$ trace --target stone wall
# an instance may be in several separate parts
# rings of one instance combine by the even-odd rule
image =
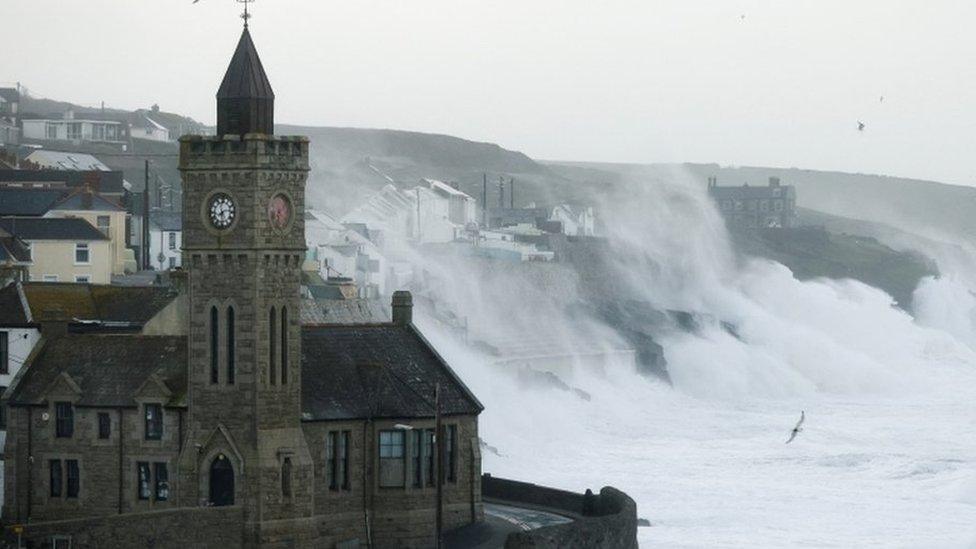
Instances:
[[[70,536],[72,549],[83,549],[105,547],[148,548],[158,549],[175,548],[239,547],[243,544],[242,531],[243,518],[241,506],[230,507],[183,509],[134,513],[97,518],[29,523],[23,526],[22,541],[28,546],[38,548],[51,547],[54,536]],[[16,547],[17,538],[10,528],[5,528],[4,541]]]
[[[574,518],[573,522],[550,526],[526,532],[517,532],[509,535],[505,545],[506,549],[539,548],[567,549],[578,548],[634,549],[638,547],[636,538],[637,526],[636,504],[628,495],[612,487],[604,487],[597,496],[588,490],[586,494],[579,494],[516,481],[494,478],[485,473],[482,478],[482,491],[486,501],[492,500],[554,511]]]

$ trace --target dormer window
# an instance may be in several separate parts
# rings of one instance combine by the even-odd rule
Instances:
[[[144,404],[145,430],[145,440],[161,440],[163,432],[162,409],[161,404]]]

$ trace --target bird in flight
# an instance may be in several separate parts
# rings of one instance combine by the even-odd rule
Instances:
[[[801,410],[801,416],[799,420],[796,425],[791,432],[789,439],[785,442],[788,444],[793,441],[800,432],[802,432],[802,425],[805,419],[805,413]]]
[[[863,122],[859,121],[857,123],[857,130],[863,132],[866,126]]]

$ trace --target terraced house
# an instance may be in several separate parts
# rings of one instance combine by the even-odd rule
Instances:
[[[218,93],[218,136],[184,136],[180,141],[180,167],[183,177],[183,292],[169,311],[176,318],[132,333],[41,326],[41,338],[3,396],[9,415],[5,466],[4,521],[24,525],[23,535],[37,544],[76,543],[81,546],[167,547],[206,546],[235,547],[424,547],[433,545],[438,523],[446,529],[482,519],[478,417],[483,407],[412,324],[412,302],[409,292],[394,293],[391,322],[347,325],[301,323],[301,267],[305,255],[304,198],[309,163],[307,138],[273,136],[274,95],[246,26]]]

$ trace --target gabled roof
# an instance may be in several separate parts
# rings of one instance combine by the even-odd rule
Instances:
[[[33,170],[0,169],[0,183],[9,183],[22,184],[26,187],[32,184],[46,184],[47,188],[60,184],[70,189],[86,186],[90,186],[101,194],[121,194],[126,190],[122,171],[82,170],[47,169]]]
[[[176,297],[176,293],[168,288],[154,287],[32,282],[22,284],[26,300],[35,319],[41,321],[56,317],[64,319],[82,321],[96,321],[104,323],[127,323],[142,325],[153,317]]]
[[[55,151],[45,149],[41,149],[33,152],[26,157],[26,160],[33,162],[43,167],[67,170],[86,170],[111,171],[109,167],[90,154]]]
[[[49,211],[54,204],[65,195],[67,189],[39,189],[8,187],[0,187],[0,216],[42,216]]]
[[[217,93],[217,99],[241,99],[245,98],[266,99],[274,99],[274,93],[247,28],[245,28]]]
[[[390,321],[390,312],[383,302],[377,300],[357,298],[352,299],[332,298],[308,298],[301,301],[300,317],[302,324],[372,324]],[[338,287],[325,285],[321,287],[331,289],[331,295],[335,296],[338,291]],[[309,289],[315,294],[311,286]]]
[[[22,370],[23,374],[8,391],[9,402],[16,405],[43,405],[47,390],[65,374],[80,390],[79,406],[132,407],[137,403],[132,399],[153,375],[157,376],[172,394],[170,403],[180,401],[186,390],[186,365],[187,355],[186,338],[182,336],[165,336],[69,334],[44,341],[28,367]]]
[[[388,324],[372,324],[352,326],[304,326],[302,338],[302,411],[304,420],[328,420],[382,418],[430,418],[434,416],[435,385],[439,383],[441,388],[441,413],[447,415],[476,415],[484,408],[443,360],[413,327]]]
[[[78,189],[64,198],[51,208],[55,210],[86,211],[97,211],[102,212],[106,211],[115,212],[121,212],[126,210],[118,204],[96,193],[90,192],[86,189]]]
[[[76,218],[11,217],[0,218],[0,228],[23,240],[70,240],[85,241],[108,240],[108,237],[84,219]]]

